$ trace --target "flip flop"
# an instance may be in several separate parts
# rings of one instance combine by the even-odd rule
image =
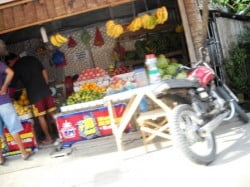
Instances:
[[[2,156],[2,162],[0,162],[0,165],[4,165],[5,161],[6,161],[5,157]]]
[[[32,151],[33,152],[29,152],[26,156],[22,157],[24,161],[25,160],[28,160],[33,154],[34,156],[34,152]]]

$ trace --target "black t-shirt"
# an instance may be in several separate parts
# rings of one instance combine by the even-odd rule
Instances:
[[[36,58],[32,56],[27,56],[20,58],[16,63],[13,68],[15,75],[13,81],[14,86],[17,82],[19,80],[22,82],[27,91],[28,98],[32,104],[52,94],[51,93],[51,92],[48,85],[47,85],[43,76],[42,72],[44,68],[40,61]]]

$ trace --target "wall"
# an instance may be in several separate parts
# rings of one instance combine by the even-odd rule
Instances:
[[[226,57],[226,59],[229,55],[229,51],[232,44],[233,43],[237,43],[239,34],[242,34],[245,28],[248,27],[250,28],[250,22],[243,21],[227,18],[220,17],[216,18],[217,25],[220,38],[220,41],[223,52],[224,57]]]
[[[51,58],[52,52],[47,53],[38,55],[36,53],[37,48],[43,45],[40,39],[33,39],[18,43],[14,44],[8,46],[8,50],[17,54],[21,54],[24,50],[27,54],[35,56],[39,58],[45,67],[48,71],[50,80],[54,80],[60,82],[64,80],[64,76],[71,76],[75,74],[79,74],[83,69],[93,67],[94,65],[105,69],[111,64],[113,64],[112,55],[112,51],[115,44],[115,40],[107,36],[105,30],[105,23],[97,23],[99,24],[92,25],[87,27],[72,31],[65,31],[60,33],[67,37],[72,36],[77,43],[77,45],[73,48],[68,48],[67,44],[62,45],[59,50],[64,53],[67,61],[67,65],[62,68],[53,66],[50,65]],[[93,46],[96,28],[98,26],[104,39],[105,44],[102,47]],[[91,35],[91,39],[90,43],[89,48],[82,43],[81,38],[82,33],[84,29]],[[133,47],[134,41],[127,41],[122,43],[122,44],[127,50],[131,50]],[[126,22],[126,20],[117,20],[117,22],[122,23]],[[91,58],[91,52],[93,56],[94,64]],[[88,56],[83,57],[85,53]]]

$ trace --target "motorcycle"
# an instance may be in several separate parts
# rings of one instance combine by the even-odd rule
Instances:
[[[214,131],[223,121],[228,121],[233,118],[235,114],[238,114],[240,119],[245,123],[249,123],[249,118],[242,108],[238,104],[238,99],[225,83],[218,77],[206,61],[202,60],[196,64],[193,68],[185,67],[186,66],[181,67],[181,71],[188,71],[187,80],[175,87],[170,89],[185,89],[186,91],[185,95],[189,98],[190,102],[189,104],[179,104],[173,108],[171,115],[169,115],[170,131],[176,145],[184,154],[187,157],[192,161],[199,164],[207,165],[214,161],[216,157],[216,143]],[[178,83],[178,81],[174,83]]]

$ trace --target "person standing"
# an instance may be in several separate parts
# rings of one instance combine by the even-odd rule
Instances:
[[[48,83],[49,83],[47,71],[46,70],[41,63],[36,57],[32,56],[25,56],[21,58],[14,54],[10,54],[10,55],[6,57],[6,61],[9,65],[9,66],[13,68],[15,75],[13,82],[15,84],[19,80],[22,82],[27,91],[28,98],[32,105],[34,115],[38,118],[42,130],[45,135],[45,139],[41,143],[44,145],[48,145],[53,143],[53,140],[49,132],[48,124],[44,115],[49,114],[54,120],[53,115],[56,109],[54,101],[50,91]]]
[[[0,62],[0,137],[3,137],[3,129],[5,125],[11,134],[14,140],[17,144],[20,150],[22,158],[26,160],[34,153],[32,152],[26,152],[19,134],[23,129],[23,128],[14,108],[11,102],[11,100],[7,92],[9,83],[10,83],[14,75],[13,71],[9,68],[2,62]],[[6,46],[2,40],[0,40],[0,56],[3,56],[7,54]],[[0,165],[4,165],[5,159],[2,155],[2,146],[0,146],[0,160]],[[0,145],[3,143],[0,140]]]

